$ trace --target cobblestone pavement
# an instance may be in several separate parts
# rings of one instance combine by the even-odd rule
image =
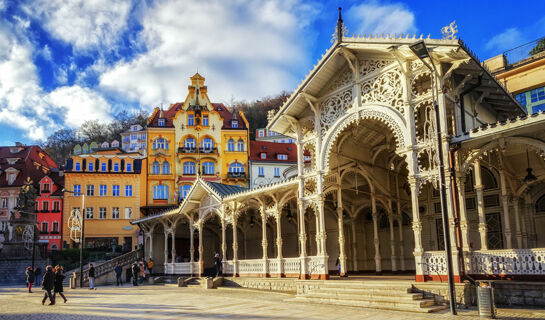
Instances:
[[[24,288],[16,288],[0,287],[0,319],[73,319],[77,320],[120,319],[205,319],[214,318],[237,319],[396,319],[478,319],[476,309],[460,310],[458,318],[451,316],[447,311],[431,314],[423,314],[312,304],[291,301],[292,295],[237,289],[206,290],[197,288],[179,288],[172,285],[149,285],[136,287],[128,286],[122,287],[104,286],[93,292],[87,289],[65,290],[68,301],[65,305],[60,298],[55,306],[41,306],[42,290],[35,290],[33,294],[26,293]],[[525,309],[499,309],[499,319],[545,319],[545,311]]]

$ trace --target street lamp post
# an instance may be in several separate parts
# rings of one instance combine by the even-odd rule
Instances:
[[[83,253],[84,241],[84,237],[85,207],[85,194],[84,194],[80,192],[75,192],[71,190],[69,190],[63,189],[62,191],[67,193],[71,193],[75,195],[76,196],[82,196],[81,222],[80,243],[80,278],[79,280],[81,289],[83,286]]]
[[[453,315],[456,315],[455,292],[453,270],[453,264],[451,250],[450,231],[448,225],[448,211],[446,200],[446,193],[444,165],[442,142],[442,134],[439,115],[439,107],[437,101],[438,94],[436,81],[437,77],[437,71],[424,41],[423,39],[409,46],[412,51],[432,73],[432,96],[436,123],[439,165],[440,193],[440,197],[442,209],[442,223],[445,247],[449,293],[449,302],[450,310]],[[431,63],[431,67],[424,59],[425,58],[429,58]]]

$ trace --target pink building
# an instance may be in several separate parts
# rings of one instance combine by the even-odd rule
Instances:
[[[47,250],[57,250],[62,248],[61,244],[62,234],[62,228],[63,198],[63,194],[62,190],[64,186],[64,177],[62,171],[52,170],[49,174],[43,177],[39,182],[39,188],[40,194],[36,200],[36,207],[37,221],[39,232],[39,243],[47,243]]]

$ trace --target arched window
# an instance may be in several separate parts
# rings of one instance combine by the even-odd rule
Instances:
[[[498,185],[495,177],[491,170],[483,166],[481,166],[481,174],[482,182],[484,190],[494,189],[498,188]]]
[[[160,174],[160,167],[158,162],[156,160],[154,163],[153,161],[152,168],[152,174]]]
[[[541,214],[545,213],[545,195],[542,195],[537,201],[535,206],[536,212],[537,213],[541,213]]]
[[[165,174],[170,174],[170,166],[168,161],[164,161],[166,162],[163,162],[162,167],[162,173]]]
[[[153,143],[153,149],[165,149],[165,150],[169,149],[168,142],[166,139],[162,138],[157,138]]]
[[[43,233],[47,233],[49,231],[48,228],[48,223],[46,222],[42,222],[41,227],[41,232]]]
[[[210,152],[214,148],[214,144],[212,139],[210,138],[206,138],[202,140],[201,144],[201,148],[202,148],[204,152]]]
[[[215,172],[214,167],[214,163],[212,162],[204,162],[203,164],[204,174],[207,175],[213,175]]]
[[[229,139],[231,140],[228,140],[227,147],[227,151],[235,151],[235,143],[233,139]]]
[[[184,148],[190,150],[195,149],[196,147],[196,142],[194,138],[186,138],[184,142]]]
[[[183,164],[183,174],[195,174],[196,169],[195,171],[196,166],[194,162],[192,162],[188,161]]]
[[[237,147],[238,151],[244,151],[244,142],[241,138],[237,143],[238,147],[238,149]]]
[[[191,185],[183,185],[179,187],[179,199],[180,201],[186,198],[188,194],[190,189],[191,189]]]
[[[164,185],[156,185],[153,189],[153,198],[156,199],[160,200],[164,200],[168,199],[168,186]]]
[[[228,170],[229,170],[230,173],[243,173],[244,171],[244,166],[242,164],[238,163],[234,163],[230,165]]]

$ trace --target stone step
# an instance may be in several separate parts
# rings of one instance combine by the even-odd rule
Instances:
[[[388,310],[406,311],[413,312],[427,313],[434,312],[445,309],[447,306],[439,305],[440,306],[435,305],[435,301],[431,299],[417,300],[418,304],[405,303],[400,301],[394,302],[389,301],[357,300],[334,299],[317,297],[299,296],[293,299],[297,301],[321,304],[327,304],[347,306],[358,307],[372,308]]]
[[[372,288],[384,288],[395,289],[412,288],[411,284],[405,282],[399,283],[384,281],[383,283],[375,281],[364,282],[362,281],[324,281],[319,287],[326,288],[348,288],[352,289],[355,288],[359,289]]]
[[[348,301],[380,302],[396,304],[416,305],[422,307],[433,306],[436,302],[432,299],[424,299],[423,297],[419,297],[419,299],[415,299],[411,296],[369,296],[347,295],[339,294],[341,295],[336,295],[316,293],[312,293],[304,296],[304,297],[335,300]]]
[[[409,301],[420,300],[424,299],[424,294],[422,293],[393,294],[391,291],[383,292],[374,292],[362,291],[358,292],[356,291],[350,292],[326,290],[322,289],[323,290],[312,290],[307,293],[306,296],[310,295],[314,296],[315,295],[328,296],[333,298],[337,297],[342,298],[348,298],[352,297],[357,300],[364,299],[371,299],[375,297],[379,298],[394,299],[401,299]]]
[[[395,288],[379,287],[357,288],[347,288],[325,287],[321,287],[319,288],[312,288],[308,291],[313,292],[313,291],[326,292],[340,292],[352,294],[361,294],[368,293],[388,295],[397,295],[401,294],[412,293],[413,289],[409,287]]]

